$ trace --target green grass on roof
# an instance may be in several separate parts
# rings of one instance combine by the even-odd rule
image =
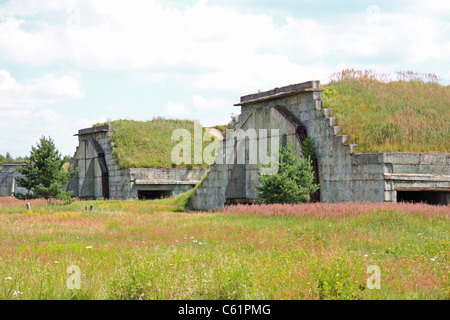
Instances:
[[[398,73],[400,80],[390,81],[386,75],[380,75],[370,71],[345,70],[333,76],[330,83],[321,87],[326,90],[321,94],[325,108],[332,108],[332,117],[339,117],[337,125],[343,128],[339,134],[349,134],[349,142],[358,144],[357,152],[425,152],[448,153],[450,148],[450,87],[441,85],[435,75],[425,75],[408,72]]]
[[[176,120],[157,118],[150,121],[118,120],[110,122],[113,126],[115,132],[110,142],[114,143],[116,148],[114,149],[113,154],[117,160],[121,168],[172,168],[176,167],[181,168],[206,168],[207,164],[194,164],[193,140],[194,138],[194,121],[186,120]],[[191,135],[191,153],[192,159],[191,164],[183,164],[176,166],[172,163],[171,154],[173,147],[182,141],[171,141],[172,132],[177,129],[185,129],[189,131]],[[203,147],[209,145],[212,141],[204,141]]]

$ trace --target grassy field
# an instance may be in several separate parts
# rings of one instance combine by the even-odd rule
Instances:
[[[450,86],[439,85],[439,80],[435,75],[419,74],[408,72],[398,73],[394,82],[389,75],[378,74],[372,71],[345,70],[332,76],[329,84],[321,86],[325,89],[322,96],[325,107],[333,109],[332,116],[339,118],[338,123],[343,128],[340,134],[349,134],[348,142],[358,144],[357,152],[430,152],[447,153],[450,149]]]
[[[171,119],[157,118],[150,121],[118,120],[112,122],[115,132],[111,140],[116,147],[113,153],[119,164],[122,169],[131,167],[142,168],[170,168],[175,167],[171,159],[171,153],[175,145],[182,141],[171,141],[172,133],[177,129],[185,129],[190,133],[191,137],[192,147],[194,144],[194,121],[186,120],[177,120]],[[194,164],[194,155],[191,151],[191,161],[192,165],[186,164],[182,164],[176,167],[207,167],[207,164]],[[207,140],[203,142],[203,148],[212,142]],[[203,128],[203,135],[206,130]]]
[[[449,206],[432,206],[417,204],[319,204],[264,206],[237,206],[213,213],[184,212],[183,207],[186,200],[135,201],[115,201],[75,202],[69,205],[49,204],[42,200],[31,201],[32,210],[26,211],[25,203],[11,198],[0,198],[0,299],[11,299],[450,299],[449,257],[450,235]],[[71,289],[66,285],[74,274],[67,273],[67,268],[73,265],[79,267],[80,289]],[[380,271],[380,289],[370,289],[369,266],[377,266]],[[94,203],[94,211],[88,212],[89,205]]]

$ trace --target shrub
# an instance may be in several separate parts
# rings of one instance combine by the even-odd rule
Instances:
[[[263,202],[268,204],[281,203],[288,203],[292,204],[296,203],[309,202],[311,194],[318,190],[319,186],[313,183],[314,177],[314,173],[310,156],[306,156],[298,157],[291,147],[285,147],[280,151],[279,162],[279,169],[277,173],[270,175],[260,175],[259,180],[262,186],[258,187],[259,193],[259,197],[263,199]]]

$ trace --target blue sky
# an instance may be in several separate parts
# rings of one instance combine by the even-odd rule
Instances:
[[[11,153],[14,157],[27,155],[42,135],[51,136],[63,155],[73,155],[77,144],[76,132],[95,123],[118,119],[150,120],[156,116],[198,120],[205,126],[227,123],[232,113],[239,114],[239,108],[233,106],[242,95],[309,80],[327,82],[331,74],[344,68],[373,69],[380,72],[412,71],[434,73],[448,81],[450,77],[450,2],[429,0],[396,1],[230,0],[197,0],[181,1],[133,0],[126,1],[108,0],[89,1],[85,0],[12,0],[0,2],[0,154]]]

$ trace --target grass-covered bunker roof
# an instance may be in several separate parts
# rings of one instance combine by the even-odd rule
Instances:
[[[338,117],[338,125],[342,127],[341,134],[349,134],[348,143],[354,143],[358,144],[357,152],[411,152],[448,153],[450,148],[450,86],[441,85],[438,78],[431,74],[420,74],[409,72],[397,73],[394,81],[391,75],[378,74],[372,71],[357,71],[352,69],[343,71],[332,76],[329,84],[321,86],[325,90],[322,94],[325,108],[331,108],[333,117]]]
[[[160,118],[156,118],[150,121],[116,120],[108,123],[113,125],[114,133],[110,141],[114,146],[113,154],[121,168],[172,168],[176,167],[181,168],[205,168],[208,164],[194,164],[193,153],[191,151],[191,165],[188,164],[174,165],[171,158],[171,153],[174,147],[183,140],[175,141],[170,140],[175,129],[184,129],[188,130],[191,136],[192,147],[194,144],[194,121],[188,120],[176,120]],[[202,142],[204,147],[212,142],[211,141],[206,140]],[[202,128],[203,134],[206,128]]]

